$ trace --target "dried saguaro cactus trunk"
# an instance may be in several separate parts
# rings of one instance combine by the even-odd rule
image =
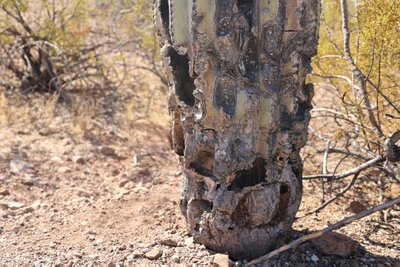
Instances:
[[[180,155],[185,176],[184,187],[181,199],[181,209],[187,220],[188,227],[195,240],[214,250],[225,252],[236,258],[251,258],[267,252],[281,234],[290,229],[301,200],[302,188],[302,161],[298,152],[306,143],[313,87],[305,82],[305,75],[311,71],[310,58],[316,54],[320,3],[316,0],[155,0],[155,21],[162,45],[161,54],[170,85],[169,107],[173,118],[173,142],[176,153]]]

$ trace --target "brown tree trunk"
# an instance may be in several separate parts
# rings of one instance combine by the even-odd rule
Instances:
[[[299,206],[302,193],[302,161],[298,152],[306,144],[313,86],[305,83],[305,75],[311,71],[310,58],[316,54],[320,5],[319,0],[155,0],[155,21],[162,45],[161,53],[170,86],[169,106],[173,119],[173,142],[175,151],[180,155],[185,178],[181,201],[181,209],[187,220],[188,229],[196,241],[216,251],[225,252],[236,258],[251,258],[266,253],[281,235],[290,229]]]

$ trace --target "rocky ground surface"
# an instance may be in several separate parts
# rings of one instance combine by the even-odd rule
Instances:
[[[81,135],[73,134],[69,131],[71,123],[61,116],[55,116],[46,127],[34,128],[25,123],[5,123],[0,129],[0,265],[98,265],[114,266],[132,264],[218,264],[222,266],[245,263],[249,260],[236,261],[223,254],[218,254],[193,241],[185,228],[185,223],[178,206],[182,176],[176,155],[170,150],[166,135],[166,128],[155,124],[137,123],[131,129],[123,131],[110,127],[95,124]],[[399,207],[386,213],[386,222],[381,220],[381,215],[377,214],[355,222],[337,231],[352,239],[339,240],[334,236],[318,242],[310,242],[302,245],[295,250],[280,255],[264,264],[275,266],[400,266],[400,238]],[[306,233],[326,226],[352,214],[349,203],[354,200],[367,207],[378,202],[375,197],[374,184],[369,185],[365,176],[355,187],[357,193],[350,193],[318,214],[298,219],[294,226],[295,232],[288,235],[287,241]],[[318,206],[320,202],[320,182],[305,182],[303,202],[298,215]],[[397,195],[400,191],[388,191],[389,195]]]

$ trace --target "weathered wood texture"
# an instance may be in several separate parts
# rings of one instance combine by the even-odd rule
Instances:
[[[170,85],[169,107],[173,118],[173,142],[176,153],[180,155],[185,175],[184,187],[181,199],[181,209],[187,220],[188,227],[195,240],[217,251],[227,252],[235,258],[248,258],[258,256],[267,252],[279,236],[290,228],[300,203],[302,191],[302,161],[298,152],[306,143],[313,90],[312,84],[305,84],[305,75],[311,71],[310,60],[317,48],[320,2],[315,0],[155,0],[155,21],[161,41],[163,62]]]

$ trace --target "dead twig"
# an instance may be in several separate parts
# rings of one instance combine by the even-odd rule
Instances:
[[[269,253],[246,264],[246,266],[249,266],[262,263],[267,260],[287,250],[296,248],[296,247],[305,242],[319,237],[327,233],[340,228],[355,221],[379,211],[387,209],[397,204],[400,204],[400,198],[397,198],[382,204],[373,207],[351,216],[343,219],[334,224],[331,225],[323,229],[319,230],[307,235],[305,235]]]
[[[361,172],[357,172],[353,177],[350,183],[340,192],[330,199],[325,202],[321,205],[315,209],[311,211],[306,213],[302,216],[297,218],[298,219],[305,217],[314,213],[316,213],[320,211],[333,202],[344,195],[354,184],[358,177],[360,173]]]
[[[386,159],[383,157],[379,156],[377,157],[372,159],[354,168],[340,174],[334,175],[320,175],[322,174],[304,176],[302,180],[307,180],[324,178],[337,179],[342,179],[351,175],[353,175],[364,170],[384,161]]]

